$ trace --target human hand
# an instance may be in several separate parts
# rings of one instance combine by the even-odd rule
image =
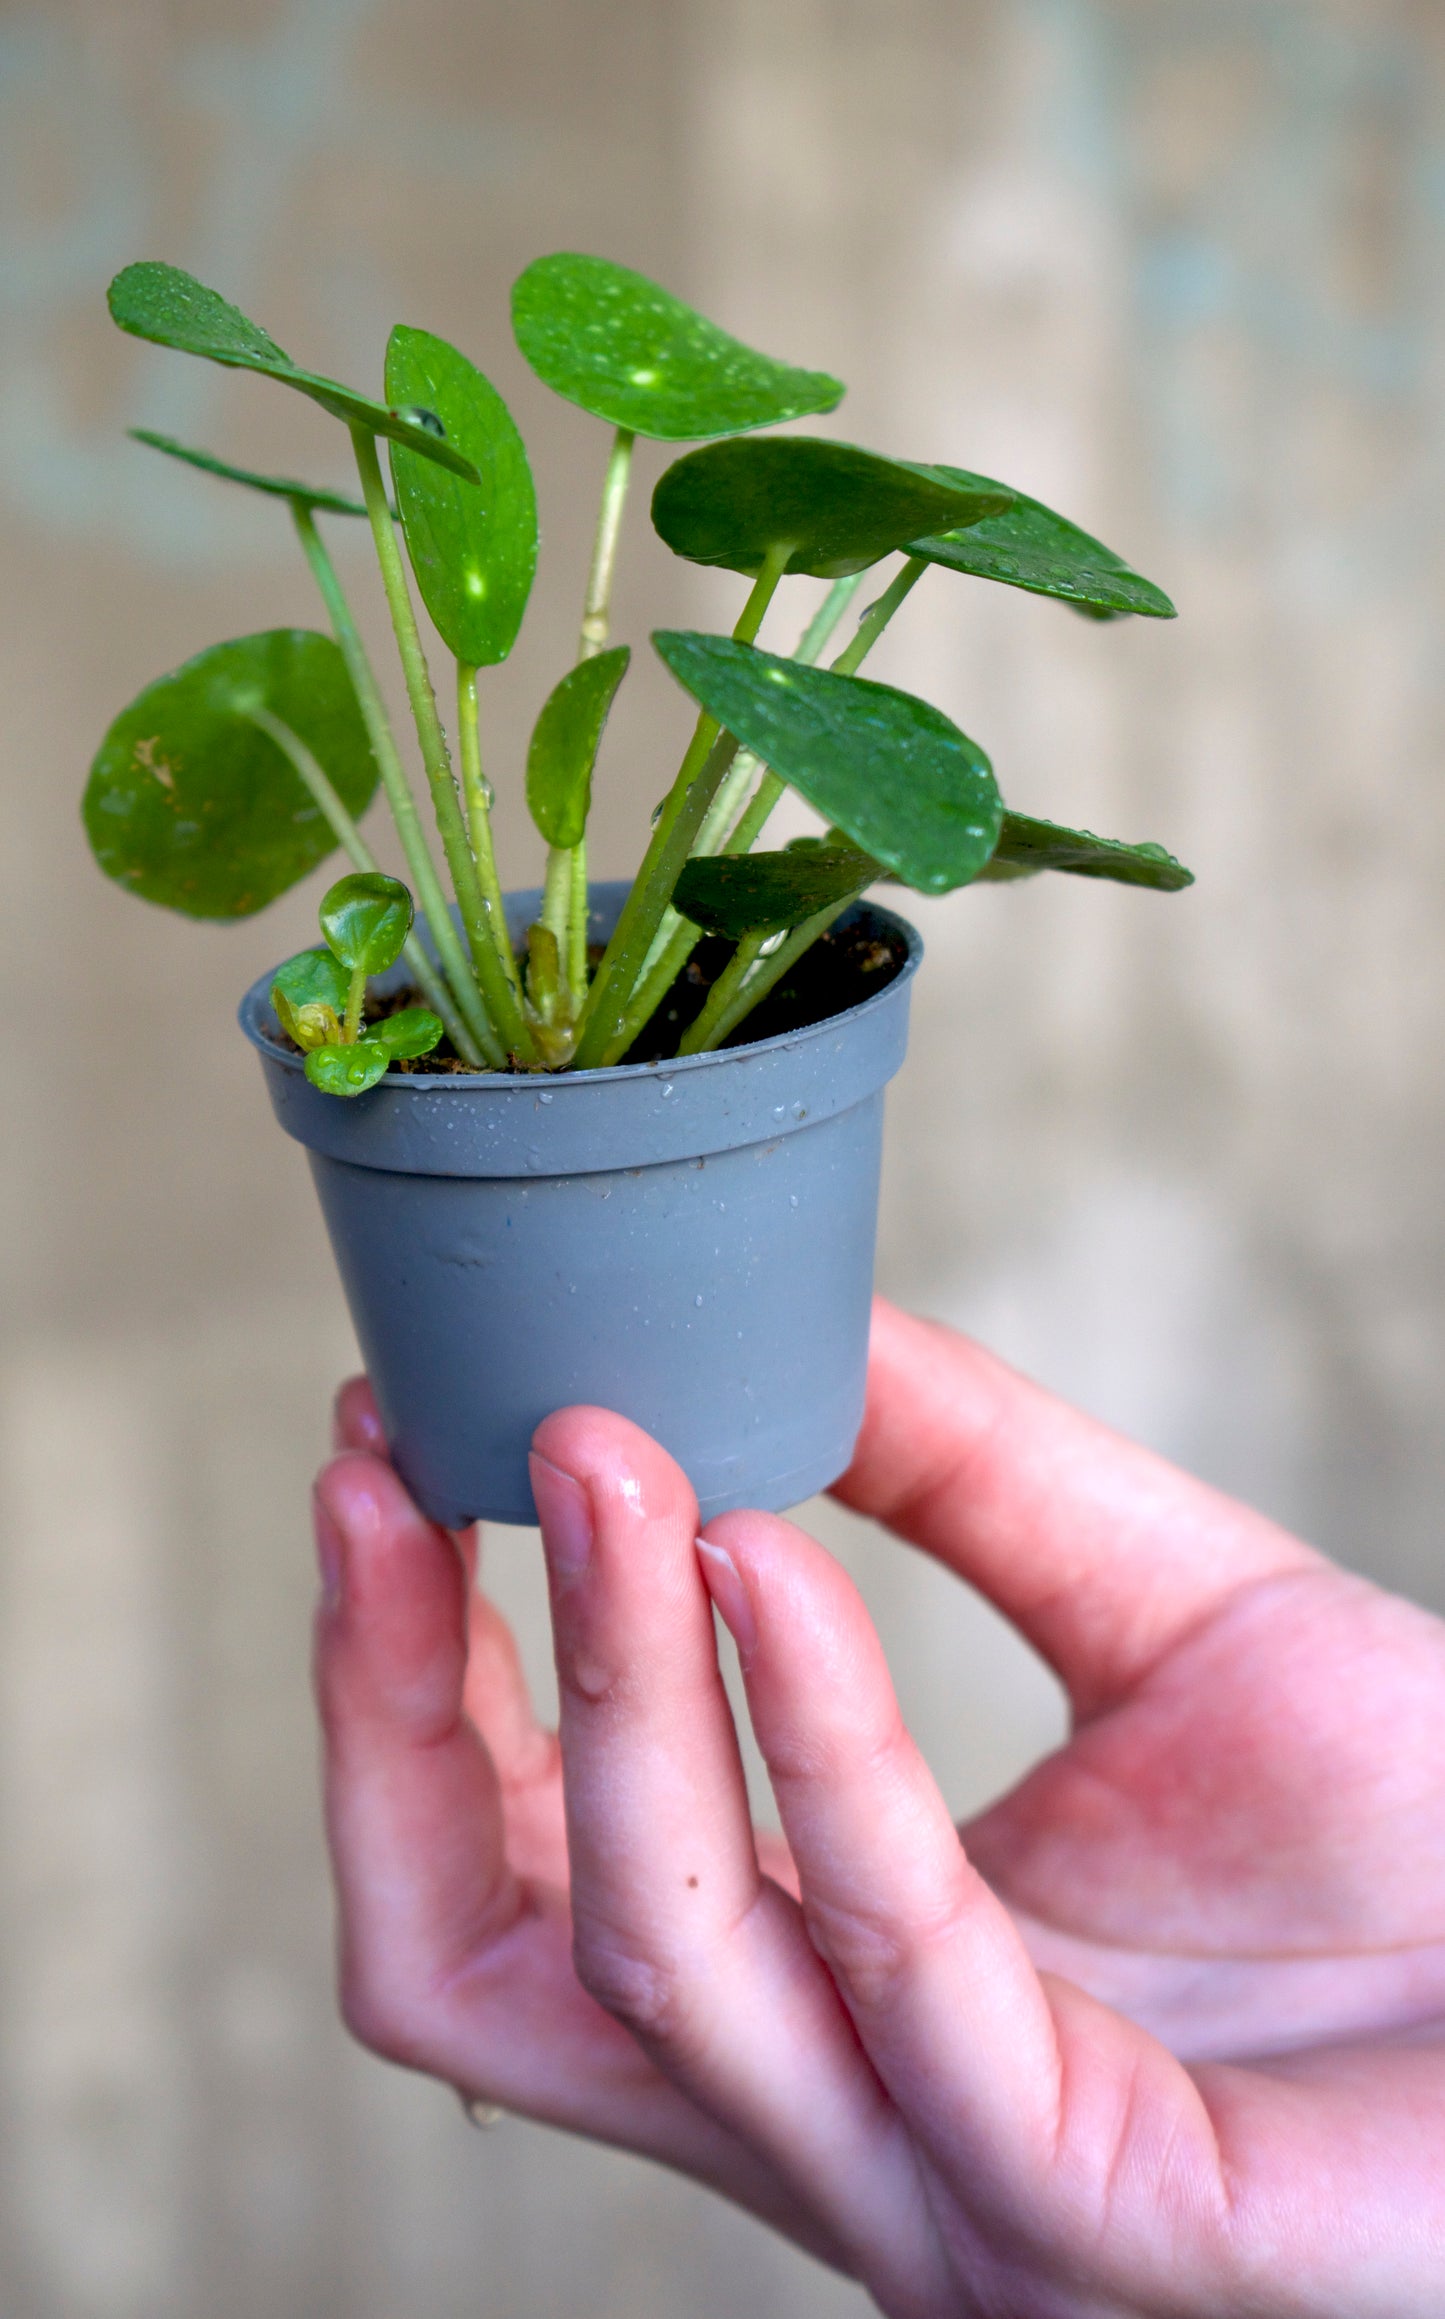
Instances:
[[[853,1587],[822,1548],[779,1518],[739,1513],[712,1523],[696,1553],[694,1500],[678,1468],[638,1429],[600,1410],[563,1411],[539,1428],[536,1488],[546,1540],[562,1704],[560,1744],[533,1721],[509,1636],[466,1577],[456,1543],[420,1520],[388,1467],[364,1386],[342,1394],[342,1455],[317,1486],[326,1588],[317,1640],[347,2018],[364,2041],[473,2095],[663,2159],[721,2190],[862,2281],[895,2319],[1274,2314],[1399,2319],[1440,2309],[1445,2265],[1445,1625],[1330,1565],[1280,1531],[1065,1408],[959,1337],[878,1306],[865,1430],[839,1496],[946,1563],[996,1604],[1059,1672],[1075,1708],[1071,1741],[959,1834],[901,1722],[876,1637]],[[715,1650],[708,1591],[741,1647],[750,1713],[792,1851],[754,1836]]]

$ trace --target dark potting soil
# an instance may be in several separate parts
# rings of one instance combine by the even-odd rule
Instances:
[[[863,922],[840,921],[820,936],[724,1044],[729,1048],[740,1047],[822,1022],[859,1004],[887,986],[906,961],[903,941]],[[723,938],[704,937],[647,1027],[623,1059],[626,1064],[649,1064],[673,1059],[682,1037],[702,1010],[709,988],[731,958],[733,945]],[[430,1055],[392,1065],[393,1069],[417,1075],[460,1075],[468,1070],[445,1037]],[[413,987],[368,1007],[368,1020],[376,1020],[423,1001]]]

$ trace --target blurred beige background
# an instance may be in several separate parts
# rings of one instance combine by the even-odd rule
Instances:
[[[999,472],[1098,530],[1175,594],[1180,622],[1095,629],[1050,604],[934,574],[879,657],[878,672],[928,693],[987,745],[1015,805],[1172,846],[1200,875],[1174,902],[1060,879],[930,906],[912,1058],[893,1095],[880,1274],[894,1294],[973,1328],[1040,1376],[1390,1582],[1442,1605],[1442,872],[1441,762],[1442,17],[1420,0],[545,0],[9,0],[0,10],[0,510],[3,514],[4,1205],[0,1441],[0,2308],[8,2319],[509,2319],[843,2315],[862,2298],[683,2183],[511,2121],[475,2135],[446,2093],[351,2051],[333,2020],[306,1665],[312,1590],[305,1497],[349,1335],[300,1154],[274,1131],[231,1011],[251,976],[307,939],[318,881],[239,929],[187,928],[106,887],[84,853],[75,806],[106,721],[144,681],[223,635],[319,616],[280,513],[150,460],[121,431],[145,422],[257,461],[342,478],[337,431],[296,398],[120,340],[102,307],[108,274],[136,255],[166,256],[219,284],[314,366],[369,383],[395,318],[455,336],[511,397],[540,474],[544,572],[514,665],[486,694],[506,861],[532,876],[515,768],[532,713],[571,647],[604,436],[525,374],[506,331],[506,285],[532,255],[581,245],[645,267],[755,342],[852,382],[836,431],[880,448]],[[1011,1778],[1062,1726],[1052,1682],[986,1611],[895,1548],[816,1508],[874,1603],[912,1720],[960,1810]],[[681,714],[668,682],[643,665],[613,725],[601,872],[633,859]],[[619,632],[725,616],[727,587],[670,563],[637,496],[628,530]],[[500,1531],[487,1565],[547,1683],[534,1542]],[[337,541],[378,635],[362,540]]]

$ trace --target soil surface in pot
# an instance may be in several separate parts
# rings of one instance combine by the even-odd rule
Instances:
[[[839,923],[824,933],[724,1044],[737,1048],[805,1028],[853,1008],[885,988],[905,964],[907,953],[902,941],[865,922]],[[724,938],[703,938],[666,999],[623,1060],[629,1064],[650,1064],[672,1059],[684,1034],[702,1010],[710,986],[729,961],[734,946]],[[391,1066],[412,1075],[443,1075],[467,1072],[445,1037],[431,1054]],[[375,1020],[421,1002],[421,995],[412,987],[368,1007],[368,1020]]]

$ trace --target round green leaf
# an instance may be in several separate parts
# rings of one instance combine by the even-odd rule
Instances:
[[[578,663],[555,685],[538,718],[529,746],[526,775],[527,804],[538,830],[548,845],[569,848],[581,842],[586,830],[591,798],[591,780],[601,736],[612,702],[630,661],[630,647],[620,646]]]
[[[879,874],[879,864],[856,848],[816,847],[748,855],[695,857],[685,865],[672,896],[673,908],[706,931],[736,940],[750,933],[770,933],[788,929],[866,889]]]
[[[312,486],[292,478],[265,475],[230,464],[206,452],[184,445],[172,437],[141,428],[127,429],[130,438],[195,468],[266,494],[301,503],[314,510],[365,518],[367,512],[363,501],[324,487]]]
[[[686,440],[731,434],[835,408],[846,389],[829,374],[794,368],[749,348],[644,276],[598,257],[561,252],[535,261],[517,280],[511,299],[517,345],[537,375],[556,392],[614,426],[663,440]]]
[[[374,401],[331,379],[299,369],[268,334],[222,297],[179,268],[147,260],[124,268],[109,285],[108,302],[113,321],[129,334],[230,367],[243,368],[273,377],[301,392],[347,424],[408,445],[439,464],[476,481],[475,471],[462,453],[416,418]]]
[[[1049,870],[1110,880],[1160,891],[1178,891],[1194,883],[1193,874],[1161,846],[1150,842],[1132,845],[1006,811],[997,848],[984,876],[990,879],[1007,879]]]
[[[704,708],[858,846],[911,887],[930,893],[946,892],[977,877],[995,849],[1003,811],[987,756],[937,709],[905,693],[871,681],[806,666],[727,638],[684,632],[654,633],[653,643],[669,669]]]
[[[329,1006],[339,1014],[344,1010],[348,998],[349,980],[346,970],[329,948],[316,947],[296,955],[279,967],[272,986],[273,1004],[279,992],[294,1007],[318,1003]]]
[[[407,1059],[422,1056],[432,1051],[443,1035],[444,1026],[436,1014],[423,1006],[407,1008],[368,1027],[363,1035],[362,1044],[379,1044],[392,1059]]]
[[[113,723],[94,761],[82,805],[87,836],[103,871],[142,897],[202,919],[235,919],[259,910],[315,868],[334,849],[336,837],[288,760],[247,714],[263,706],[295,731],[321,763],[353,818],[363,814],[376,786],[377,769],[349,675],[335,641],[316,632],[283,628],[214,646],[148,687]]]
[[[1083,612],[1105,618],[1134,614],[1164,618],[1177,616],[1169,598],[1102,543],[1039,502],[1015,493],[1012,506],[966,529],[910,541],[908,553],[949,568],[1069,602]],[[964,485],[989,488],[989,480],[949,466],[940,466],[937,472]]]
[[[393,480],[409,555],[427,610],[449,650],[466,665],[489,665],[505,660],[514,642],[528,601],[537,559],[537,518],[533,482],[523,442],[499,393],[468,359],[441,338],[401,325],[390,334],[384,380],[391,404],[435,412],[449,440],[470,461],[480,481],[472,485],[395,444],[391,452]]]
[[[414,913],[411,894],[403,882],[380,872],[349,873],[330,887],[320,903],[318,918],[325,941],[343,968],[371,976],[384,972],[398,958],[411,928]]]
[[[836,578],[865,568],[920,535],[972,523],[1009,505],[1006,486],[953,483],[936,470],[886,458],[854,446],[818,438],[795,436],[722,442],[688,453],[665,472],[655,489],[651,510],[654,527],[673,552],[697,562],[756,575],[771,549],[792,544],[787,571]]]
[[[365,1092],[385,1075],[389,1061],[388,1051],[381,1043],[368,1038],[349,1044],[328,1044],[315,1049],[306,1055],[305,1070],[307,1078],[324,1093],[342,1097],[353,1097]]]

